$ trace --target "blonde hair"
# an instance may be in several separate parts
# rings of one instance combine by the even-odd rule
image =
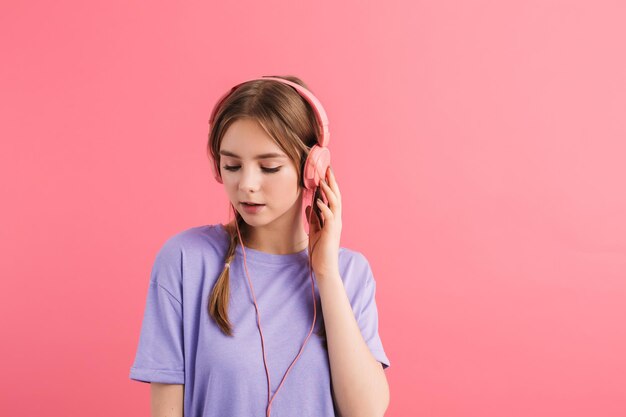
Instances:
[[[302,171],[311,147],[317,143],[317,121],[310,105],[293,87],[277,81],[269,80],[252,80],[242,84],[225,99],[217,110],[210,128],[207,147],[207,154],[220,173],[220,149],[223,136],[232,123],[239,119],[249,118],[257,121],[266,132],[287,155],[297,169],[299,187],[304,187]],[[230,236],[230,243],[224,260],[225,265],[213,288],[209,297],[208,312],[223,333],[229,336],[233,336],[233,326],[228,319],[228,308],[230,295],[229,276],[229,265],[235,255],[235,249],[240,242],[237,230],[237,225],[244,236],[247,226],[242,216],[235,210],[235,219],[224,226]],[[305,83],[296,76],[271,76],[282,78],[298,84],[308,89]],[[323,322],[317,335],[325,339]],[[309,251],[309,263],[312,255]],[[320,193],[318,188],[314,194]]]

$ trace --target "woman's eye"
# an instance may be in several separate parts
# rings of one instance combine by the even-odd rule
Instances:
[[[281,167],[279,166],[280,167],[270,168],[266,168],[262,167],[262,170],[267,173],[274,173],[279,171]],[[226,170],[231,171],[236,171],[241,167],[239,166],[231,166],[225,165],[222,167]]]

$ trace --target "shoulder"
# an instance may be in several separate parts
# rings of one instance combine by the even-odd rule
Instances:
[[[350,270],[357,269],[361,269],[369,267],[369,262],[365,255],[361,252],[356,250],[344,247],[341,247],[339,251],[339,259],[340,267],[346,268]]]
[[[178,300],[183,300],[183,286],[196,285],[208,269],[217,271],[218,265],[222,264],[223,257],[227,247],[229,237],[219,223],[188,228],[171,235],[162,243],[155,256],[151,274],[151,280],[166,290]]]
[[[221,224],[207,224],[209,225],[196,226],[185,229],[167,237],[161,245],[156,254],[153,268],[154,272],[167,271],[167,275],[178,281],[182,279],[184,271],[192,271],[206,265],[217,265],[224,255],[227,248],[229,238]]]
[[[339,265],[341,277],[348,292],[358,292],[359,289],[367,285],[371,285],[374,280],[370,264],[367,258],[362,252],[344,247],[341,247],[339,251]]]
[[[183,255],[192,255],[209,251],[221,251],[227,241],[228,237],[222,226],[218,223],[191,227],[178,232],[165,239],[158,252],[157,257],[172,260],[179,259]]]

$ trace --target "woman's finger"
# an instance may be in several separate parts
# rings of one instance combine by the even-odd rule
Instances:
[[[336,196],[334,192],[326,181],[322,180],[320,183],[327,199],[329,203],[331,210],[335,211],[338,204],[338,201]]]
[[[341,201],[341,196],[340,191],[333,172],[329,167],[328,172],[328,176],[329,180],[328,182],[331,188],[337,197],[337,201]]]
[[[321,199],[317,199],[319,200],[316,200],[317,205],[320,207],[323,217],[324,222],[327,223],[328,221],[333,219],[334,217],[332,210],[326,204],[325,205]]]

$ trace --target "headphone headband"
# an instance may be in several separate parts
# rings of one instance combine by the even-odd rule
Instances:
[[[325,111],[319,100],[313,95],[311,91],[300,85],[291,81],[281,78],[268,76],[264,76],[260,78],[249,79],[234,86],[225,94],[219,99],[212,112],[210,117],[209,124],[213,125],[215,115],[223,102],[229,95],[241,85],[247,82],[258,80],[270,80],[277,81],[295,88],[298,93],[310,104],[313,109],[318,125],[318,142],[320,146],[327,147],[330,139],[330,135],[328,125],[328,119]]]

